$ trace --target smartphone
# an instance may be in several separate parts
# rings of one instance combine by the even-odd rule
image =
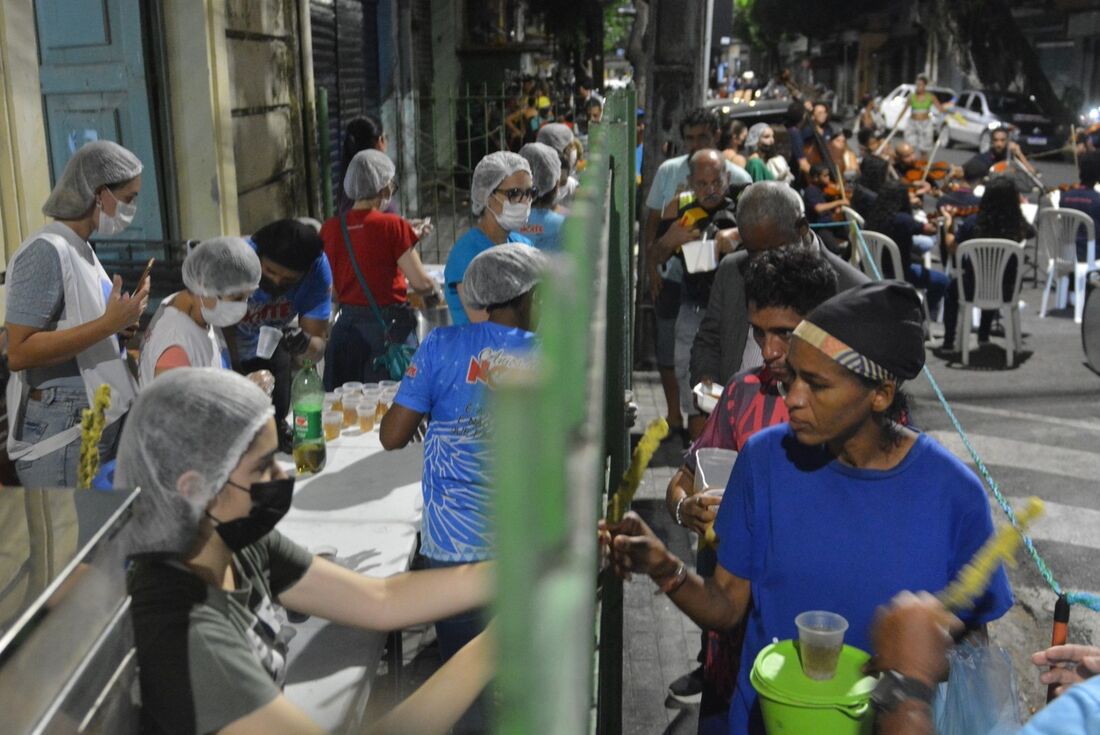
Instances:
[[[142,284],[150,275],[153,267],[155,263],[155,258],[150,258],[136,286],[135,290],[139,290]]]

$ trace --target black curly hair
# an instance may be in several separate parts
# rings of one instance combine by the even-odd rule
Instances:
[[[903,184],[895,182],[885,183],[879,191],[876,199],[866,219],[866,228],[876,232],[888,233],[892,228],[894,215],[898,213],[908,211],[910,205],[908,188]]]
[[[706,125],[713,136],[717,136],[720,126],[717,114],[710,110],[704,107],[700,107],[689,112],[680,122],[679,128],[682,136],[687,128],[702,125]]]
[[[881,191],[887,180],[889,162],[879,156],[869,155],[860,162],[860,175],[858,183],[876,194]]]
[[[837,275],[832,267],[816,249],[792,245],[767,250],[750,260],[745,275],[746,303],[757,309],[770,307],[789,308],[803,316],[837,293],[838,285]]]
[[[1028,225],[1020,207],[1019,192],[1012,179],[1005,177],[995,177],[987,183],[979,205],[973,232],[974,237],[987,238],[1001,238],[1017,241],[1025,238],[1028,232]]]

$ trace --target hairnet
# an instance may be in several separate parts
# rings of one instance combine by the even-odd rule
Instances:
[[[548,145],[556,150],[559,154],[563,153],[566,148],[574,139],[573,131],[566,125],[562,123],[549,123],[540,128],[537,134],[537,142]]]
[[[770,124],[761,122],[753,125],[748,132],[745,143],[745,149],[750,152],[755,150],[765,130],[769,129]]]
[[[374,149],[357,152],[348,165],[343,183],[345,194],[352,200],[370,199],[378,195],[381,190],[394,179],[396,171],[394,164],[384,152]]]
[[[531,169],[526,159],[515,153],[501,151],[491,153],[482,158],[475,168],[472,179],[470,196],[473,215],[480,215],[485,208],[489,197],[504,179],[519,171],[524,171],[530,174]]]
[[[253,290],[258,287],[261,276],[261,264],[255,251],[243,238],[226,236],[203,241],[186,256],[182,268],[182,280],[187,289],[195,295],[209,297],[234,295]]]
[[[539,143],[530,143],[525,145],[520,149],[519,154],[528,161],[532,172],[533,183],[538,192],[540,197],[554,189],[558,185],[561,175],[561,161],[557,151],[545,144]]]
[[[100,186],[124,183],[139,175],[143,169],[143,164],[132,152],[112,141],[98,140],[83,145],[70,159],[42,208],[44,215],[59,219],[75,219],[84,216],[95,202],[95,192]]]
[[[185,553],[193,546],[204,509],[221,489],[273,411],[269,397],[252,382],[230,370],[211,368],[179,368],[163,374],[142,390],[132,406],[120,439],[115,480],[115,487],[140,487],[141,491],[135,502],[127,553]],[[190,481],[178,482],[186,473],[195,473]]]
[[[473,259],[463,277],[464,299],[471,308],[478,310],[506,303],[530,291],[541,277],[541,273],[547,262],[546,256],[536,249],[527,245],[515,243],[505,243],[487,249]]]

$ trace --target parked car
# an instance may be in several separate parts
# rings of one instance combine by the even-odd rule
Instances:
[[[887,130],[891,130],[897,124],[908,99],[915,92],[915,85],[908,83],[900,85],[880,100],[874,115],[877,124]],[[954,102],[956,96],[955,91],[950,88],[930,85],[926,88],[944,105]],[[943,124],[943,117],[933,106],[931,113],[935,131],[939,133]],[[905,132],[910,115],[910,111],[906,109],[898,128],[899,134]]]
[[[724,122],[734,119],[742,121],[748,128],[759,122],[781,125],[785,118],[786,112],[790,104],[790,100],[765,99],[746,102],[723,98],[719,98],[706,101],[705,107],[717,113]]]
[[[1068,136],[1068,131],[1042,110],[1033,96],[1021,93],[971,90],[961,92],[955,108],[947,116],[947,145],[960,143],[976,146],[982,153],[989,149],[992,130],[1003,126],[1009,129],[1011,138],[1019,144],[1025,153],[1048,151],[1062,148]]]

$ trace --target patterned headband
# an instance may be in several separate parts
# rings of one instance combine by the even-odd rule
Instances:
[[[803,320],[792,333],[821,351],[840,365],[859,375],[875,381],[890,381],[900,383],[896,376],[877,363],[852,348],[813,323]]]

